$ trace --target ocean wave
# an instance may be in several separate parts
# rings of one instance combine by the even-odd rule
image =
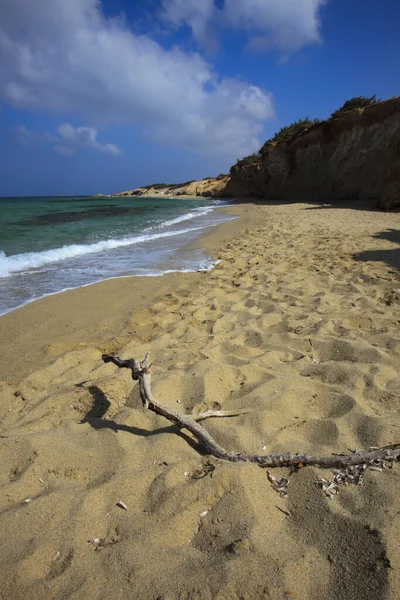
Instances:
[[[180,216],[170,220],[165,221],[158,225],[156,229],[159,229],[175,225],[180,223],[200,216],[204,216],[214,211],[213,207],[200,207],[193,210],[193,212],[186,213]]]
[[[153,269],[143,269],[140,271],[136,270],[133,275],[144,277],[160,277],[172,273],[185,273],[210,271],[222,261],[220,259],[214,260],[211,259],[207,260],[203,260],[196,268],[184,268],[159,270]],[[74,286],[65,287],[59,290],[42,294],[32,298],[30,298],[21,303],[14,306],[2,309],[0,307],[0,316],[21,308],[26,305],[38,300],[65,292],[97,284],[106,281],[115,279],[130,278],[132,275],[118,275],[114,277],[108,277],[100,279],[95,279],[87,283]]]
[[[202,226],[193,228],[155,233],[149,233],[138,236],[104,240],[90,244],[78,244],[68,245],[58,248],[37,252],[31,252],[8,256],[0,250],[0,278],[5,278],[17,272],[28,271],[56,262],[79,257],[84,255],[106,251],[127,246],[155,240],[162,238],[171,237],[203,229],[208,226]]]
[[[197,266],[193,268],[186,268],[176,269],[154,270],[149,269],[142,272],[137,272],[134,274],[144,277],[156,277],[171,273],[185,273],[202,272],[206,272],[210,271],[217,265],[221,262],[221,259],[214,260],[210,259],[208,260],[204,260]]]

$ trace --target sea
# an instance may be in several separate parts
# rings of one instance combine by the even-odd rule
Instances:
[[[211,269],[215,264],[204,250],[191,248],[192,243],[210,228],[234,218],[217,209],[229,202],[200,199],[137,197],[75,197],[42,197],[0,198],[0,315],[42,297],[112,278],[130,276],[157,276],[173,272],[191,272]]]

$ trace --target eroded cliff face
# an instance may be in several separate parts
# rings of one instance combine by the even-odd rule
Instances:
[[[393,208],[400,205],[400,98],[395,98],[360,109],[355,109],[337,118],[317,124],[286,142],[267,144],[260,160],[248,166],[232,168],[230,179],[220,194],[226,197],[255,197],[269,199],[283,199],[303,201],[318,200],[368,199],[376,198],[380,208]]]
[[[376,199],[378,207],[385,209],[400,207],[400,96],[359,110],[355,109],[335,118],[317,124],[285,142],[265,144],[260,157],[252,164],[244,166],[236,165],[232,167],[230,176],[220,176],[183,184],[147,186],[115,194],[122,196],[193,196],[239,198],[252,197],[275,200],[283,199],[297,201],[335,201],[349,199]]]
[[[184,184],[176,184],[170,185],[159,184],[147,186],[114,194],[117,196],[149,196],[153,197],[160,196],[172,197],[181,196],[190,196],[217,197],[221,196],[224,191],[229,180],[229,176],[221,175],[215,178],[208,178],[201,180],[188,182]]]

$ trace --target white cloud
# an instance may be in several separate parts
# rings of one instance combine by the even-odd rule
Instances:
[[[62,123],[57,130],[61,140],[65,143],[73,147],[81,147],[95,149],[107,153],[117,155],[121,154],[120,150],[116,145],[109,143],[103,144],[97,141],[97,129],[90,127],[74,127],[68,123]]]
[[[54,144],[53,149],[56,153],[64,157],[71,157],[78,149],[93,149],[102,152],[115,155],[121,154],[121,150],[115,145],[110,143],[102,144],[97,139],[98,130],[94,128],[81,126],[76,128],[70,124],[65,122],[60,125],[57,129],[57,135],[52,135],[46,132],[39,134],[35,134],[22,125],[16,128],[17,139],[21,144],[25,146],[32,142],[46,142]]]
[[[246,30],[249,36],[249,45],[255,47],[275,48],[286,53],[297,50],[306,45],[320,42],[320,30],[319,12],[327,0],[225,0],[224,14],[227,18],[230,25],[236,28],[242,28]]]
[[[179,26],[183,24],[189,26],[192,30],[194,36],[198,41],[203,42],[207,40],[207,30],[215,12],[214,0],[162,0],[163,12],[162,17],[174,25]]]
[[[217,24],[221,27],[243,30],[247,33],[250,47],[262,49],[276,49],[285,54],[298,50],[306,45],[320,42],[320,10],[327,0],[225,0],[222,9],[216,7],[213,0],[161,0],[164,8],[163,17],[176,26],[185,25],[191,27],[194,36],[197,41],[202,42],[205,32]]]
[[[126,124],[139,125],[147,137],[169,144],[174,144],[231,160],[258,148],[261,142],[257,137],[263,128],[264,120],[274,116],[271,95],[259,88],[235,79],[220,79],[199,54],[185,52],[176,47],[167,51],[147,36],[136,35],[117,20],[104,18],[98,0],[8,0],[0,4],[0,96],[15,108],[52,111],[57,114],[74,114],[88,122],[97,124]],[[201,32],[203,14],[200,9],[200,16],[187,16],[193,28],[197,18]],[[87,129],[79,135],[91,136]],[[209,17],[204,12],[204,21]]]

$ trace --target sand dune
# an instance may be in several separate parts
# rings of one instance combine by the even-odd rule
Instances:
[[[294,451],[324,454],[399,442],[400,339],[399,216],[354,207],[272,204],[238,207],[243,222],[223,226],[205,242],[222,261],[212,272],[159,280],[138,302],[130,280],[119,280],[45,299],[0,319],[0,327],[7,328],[7,350],[2,353],[4,380],[0,385],[0,530],[0,600],[41,599],[242,600],[397,599],[400,582],[399,469],[366,472],[364,485],[343,487],[331,501],[314,482],[331,473],[310,467],[290,476],[287,498],[281,498],[268,482],[265,471],[255,465],[228,464],[205,455],[191,437],[155,415],[144,411],[129,373],[101,361],[102,352],[115,352],[123,358],[142,357],[151,350],[154,396],[177,410],[189,413],[208,408],[249,409],[249,414],[230,419],[207,420],[204,425],[224,448],[251,453]],[[53,341],[45,325],[29,342],[28,319],[45,319],[58,306],[60,319],[52,318]],[[70,300],[79,310],[74,334],[66,332],[62,308]],[[103,323],[97,332],[87,297],[103,299],[97,317]],[[20,352],[30,353],[29,372],[24,368]],[[14,357],[7,372],[7,356]],[[20,340],[11,334],[19,328]],[[288,474],[287,468],[273,474]],[[128,510],[116,505],[121,500]]]

